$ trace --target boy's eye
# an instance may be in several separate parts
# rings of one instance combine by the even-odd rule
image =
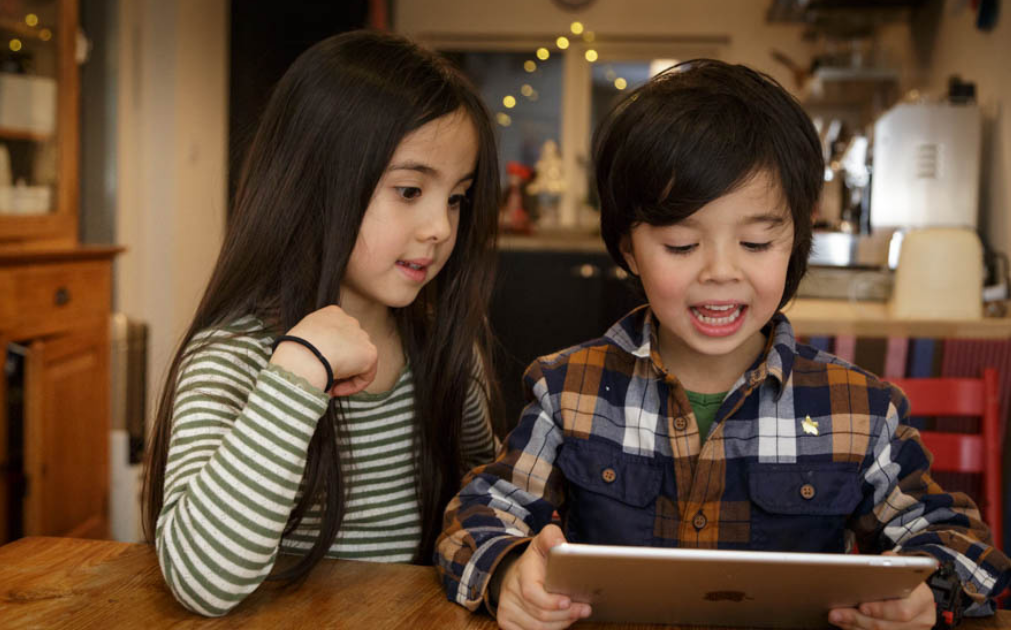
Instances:
[[[764,251],[770,248],[772,242],[742,242],[741,244],[745,249],[749,251],[756,252]]]
[[[680,246],[672,245],[666,245],[664,246],[667,251],[671,253],[681,255],[685,255],[689,253],[694,250],[697,245],[695,244],[688,245],[684,245]]]
[[[409,187],[394,187],[397,194],[404,199],[411,200],[421,196],[422,192],[420,188],[407,186]]]

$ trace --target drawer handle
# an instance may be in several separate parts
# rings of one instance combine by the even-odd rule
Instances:
[[[54,297],[54,304],[57,306],[63,306],[69,303],[71,298],[70,293],[65,287],[61,287],[56,290]]]

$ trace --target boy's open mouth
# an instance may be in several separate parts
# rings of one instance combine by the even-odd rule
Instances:
[[[719,327],[731,325],[742,315],[747,307],[743,304],[738,304],[702,304],[691,306],[690,310],[697,321],[708,326],[712,326]]]

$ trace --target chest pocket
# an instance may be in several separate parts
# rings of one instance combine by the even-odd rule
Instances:
[[[819,552],[843,552],[845,548],[845,531],[848,520],[862,499],[860,478],[856,463],[819,463],[815,464],[753,464],[749,466],[749,488],[752,505],[751,545],[753,549],[786,551]]]
[[[564,513],[565,532],[568,541],[593,544],[646,545],[652,536],[656,505],[662,479],[662,469],[650,458],[624,454],[618,445],[612,446],[593,443],[580,439],[566,440],[555,462],[567,480],[567,494]]]

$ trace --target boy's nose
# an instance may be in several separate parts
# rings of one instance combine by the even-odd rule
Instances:
[[[739,280],[741,276],[741,271],[738,259],[732,252],[728,252],[725,248],[719,248],[715,250],[711,250],[700,275],[700,279],[704,282],[729,282]]]

